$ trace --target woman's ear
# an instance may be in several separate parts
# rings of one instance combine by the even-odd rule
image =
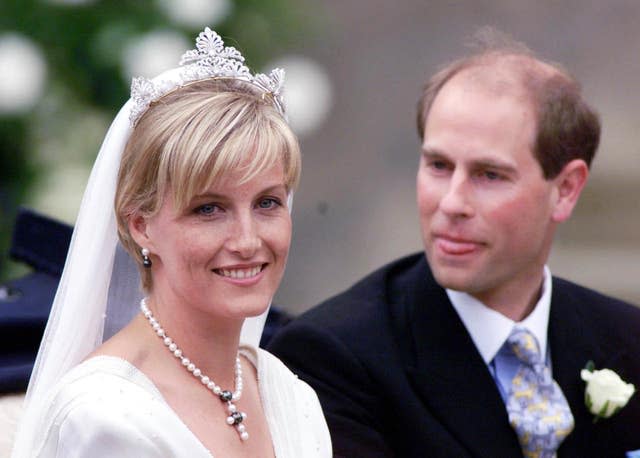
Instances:
[[[128,226],[129,232],[131,236],[138,246],[152,250],[152,242],[148,234],[148,219],[144,216],[138,212],[137,212],[129,217],[128,222]]]
[[[589,170],[587,165],[583,159],[574,159],[565,165],[565,166],[557,177],[553,179],[557,190],[557,197],[554,209],[552,213],[552,218],[554,222],[563,222],[569,219],[583,189],[587,181]]]

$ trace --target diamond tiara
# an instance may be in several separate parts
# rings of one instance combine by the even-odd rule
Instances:
[[[227,78],[245,81],[257,87],[272,99],[274,105],[281,114],[285,117],[285,108],[282,96],[285,73],[283,69],[277,68],[271,71],[269,75],[259,73],[252,75],[249,69],[244,63],[244,58],[239,51],[232,47],[225,47],[222,38],[214,31],[207,27],[199,35],[196,40],[196,49],[187,51],[180,60],[180,70],[178,76],[170,79],[161,79],[154,80],[141,77],[132,78],[131,95],[132,105],[129,117],[131,125],[135,125],[151,104],[175,89],[195,81],[211,78]]]

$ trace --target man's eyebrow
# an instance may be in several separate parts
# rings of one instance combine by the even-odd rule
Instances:
[[[481,158],[471,162],[472,166],[481,169],[490,169],[499,170],[508,173],[517,173],[517,168],[513,164],[503,161],[498,161],[494,159],[490,158]]]
[[[480,169],[487,168],[500,170],[509,173],[517,173],[517,169],[514,164],[496,159],[491,157],[479,157],[468,161],[470,167]],[[451,158],[441,150],[433,147],[422,148],[422,155],[428,159],[439,159],[451,161]]]
[[[421,154],[426,157],[431,158],[435,157],[438,158],[445,158],[447,157],[445,153],[435,148],[429,147],[425,147],[421,149]]]

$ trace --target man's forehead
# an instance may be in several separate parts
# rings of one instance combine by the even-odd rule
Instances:
[[[530,83],[534,81],[544,81],[561,72],[549,64],[527,55],[493,55],[489,55],[462,69],[445,84],[443,89],[452,84],[456,84],[468,91],[479,90],[489,91],[497,96],[509,95],[518,97],[529,98]]]
[[[509,68],[500,67],[498,68],[490,68],[486,66],[476,66],[463,70],[452,78],[442,89],[443,91],[449,89],[455,88],[464,92],[470,93],[482,91],[483,92],[488,92],[492,95],[498,97],[508,96],[522,98],[525,94],[524,86],[520,75]]]

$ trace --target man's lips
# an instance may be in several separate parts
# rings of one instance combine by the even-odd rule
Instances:
[[[443,235],[436,235],[434,239],[436,247],[443,253],[449,255],[462,255],[471,253],[477,250],[482,244],[473,240]]]

